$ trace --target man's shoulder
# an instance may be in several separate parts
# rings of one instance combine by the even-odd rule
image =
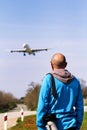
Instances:
[[[52,73],[48,72],[50,73],[46,73],[44,77],[44,78],[49,79],[52,77]]]
[[[78,78],[74,76],[73,81],[74,82],[80,84],[80,82]]]
[[[79,79],[75,76],[74,75],[74,80],[75,80],[79,82]]]

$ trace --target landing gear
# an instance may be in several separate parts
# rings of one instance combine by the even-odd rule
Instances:
[[[35,53],[32,54],[35,56]]]
[[[26,56],[25,52],[24,55],[25,56]]]

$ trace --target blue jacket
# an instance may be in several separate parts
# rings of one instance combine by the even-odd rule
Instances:
[[[77,129],[78,130],[80,129],[82,123],[84,110],[83,107],[83,98],[80,84],[78,80],[74,77],[72,81],[68,83],[65,83],[61,81],[56,78],[54,78],[55,82],[56,89],[57,93],[57,98],[56,102],[54,102],[54,98],[52,94],[52,86],[51,77],[48,73],[48,75],[46,75],[43,81],[40,91],[38,105],[36,119],[36,124],[38,128],[38,130],[46,130],[45,125],[46,125],[43,119],[43,116],[47,113],[56,113],[56,118],[57,118],[56,122],[55,122],[58,128],[58,130],[65,130],[71,127],[76,127]]]

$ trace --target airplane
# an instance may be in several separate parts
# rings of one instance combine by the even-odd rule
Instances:
[[[27,52],[30,56],[31,54],[35,55],[35,52],[43,51],[47,51],[48,49],[47,48],[43,49],[31,49],[28,44],[23,44],[23,49],[19,50],[13,50],[9,51],[12,53],[15,52],[19,52],[20,54],[20,52],[24,53],[24,55],[25,57]]]

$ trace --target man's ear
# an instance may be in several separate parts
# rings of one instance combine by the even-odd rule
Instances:
[[[51,67],[53,71],[54,69],[52,62],[51,61]]]
[[[67,62],[65,62],[65,68],[67,66]]]

